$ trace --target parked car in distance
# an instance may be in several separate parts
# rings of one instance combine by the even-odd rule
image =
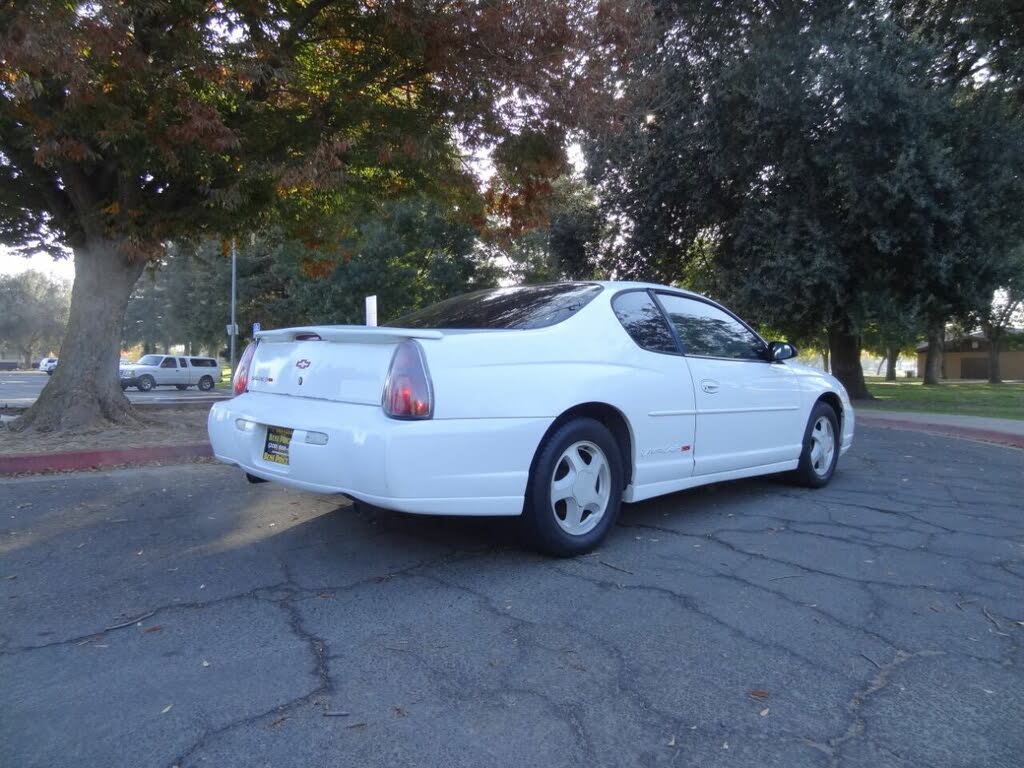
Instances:
[[[203,391],[211,391],[222,376],[219,362],[215,358],[174,355],[150,354],[144,356],[134,364],[122,365],[119,372],[122,390],[132,386],[143,392],[147,392],[158,386],[174,386],[181,391],[193,386]]]
[[[52,375],[58,363],[58,358],[49,357],[41,359],[39,365],[39,371],[46,372],[48,375]]]
[[[699,485],[780,472],[809,487],[825,486],[854,439],[854,412],[844,387],[828,373],[795,363],[796,349],[785,341],[768,343],[726,308],[702,296],[670,287],[639,283],[566,282],[560,284],[491,289],[457,297],[398,318],[385,327],[329,326],[262,331],[242,355],[233,384],[236,397],[212,406],[207,425],[214,453],[221,461],[239,466],[252,481],[268,480],[315,492],[342,494],[381,507],[418,514],[519,516],[537,548],[564,557],[594,548],[613,526],[622,502],[635,502]]]

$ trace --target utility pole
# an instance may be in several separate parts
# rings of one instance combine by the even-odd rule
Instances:
[[[231,282],[230,319],[230,368],[233,374],[235,370],[236,338],[237,333],[236,314],[236,294],[237,272],[237,259],[236,240],[232,237],[231,250]]]

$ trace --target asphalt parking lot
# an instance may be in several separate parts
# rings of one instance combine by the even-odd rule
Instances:
[[[0,372],[0,406],[27,407],[33,403],[45,386],[50,377],[44,373],[36,372],[6,372]],[[230,395],[226,390],[203,393],[196,388],[180,391],[173,387],[161,387],[146,393],[133,389],[126,390],[126,394],[133,403],[196,402],[220,399]]]
[[[520,550],[508,521],[421,518],[350,507],[340,501],[244,482],[238,473],[212,464],[6,480],[0,488],[4,521],[0,528],[0,765],[9,766],[566,766],[1020,766],[1024,749],[1024,503],[1021,492],[1024,451],[892,430],[867,428],[828,489],[808,492],[771,479],[722,484],[629,507],[603,550],[575,560],[551,560]]]

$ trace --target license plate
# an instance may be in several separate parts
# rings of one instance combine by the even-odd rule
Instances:
[[[263,455],[264,460],[275,463],[285,465],[289,465],[289,448],[293,432],[293,429],[287,428],[276,427],[270,426],[267,430],[266,440]]]

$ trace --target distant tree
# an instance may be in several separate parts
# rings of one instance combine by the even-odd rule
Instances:
[[[988,374],[990,383],[1002,383],[1000,355],[1009,335],[1024,324],[1024,247],[1017,247],[1001,265],[999,287],[991,301],[983,304],[968,315],[968,323],[981,329],[989,343],[989,355]]]
[[[36,356],[56,348],[67,322],[70,294],[69,287],[64,281],[54,280],[37,270],[29,270],[19,274],[0,276],[0,341],[10,344],[21,353],[23,367],[30,368]]]
[[[238,241],[237,314],[243,339],[248,338],[253,321],[266,328],[306,324],[363,324],[365,295],[377,294],[381,320],[465,291],[494,284],[500,274],[477,249],[476,228],[465,211],[426,197],[412,197],[384,203],[376,213],[361,213],[361,222],[340,233],[337,249],[313,248],[278,231]],[[181,343],[193,352],[224,354],[225,328],[230,316],[230,260],[225,242],[210,240],[200,243],[172,244],[164,258],[141,278],[126,311],[125,342],[143,344],[147,352]]]

